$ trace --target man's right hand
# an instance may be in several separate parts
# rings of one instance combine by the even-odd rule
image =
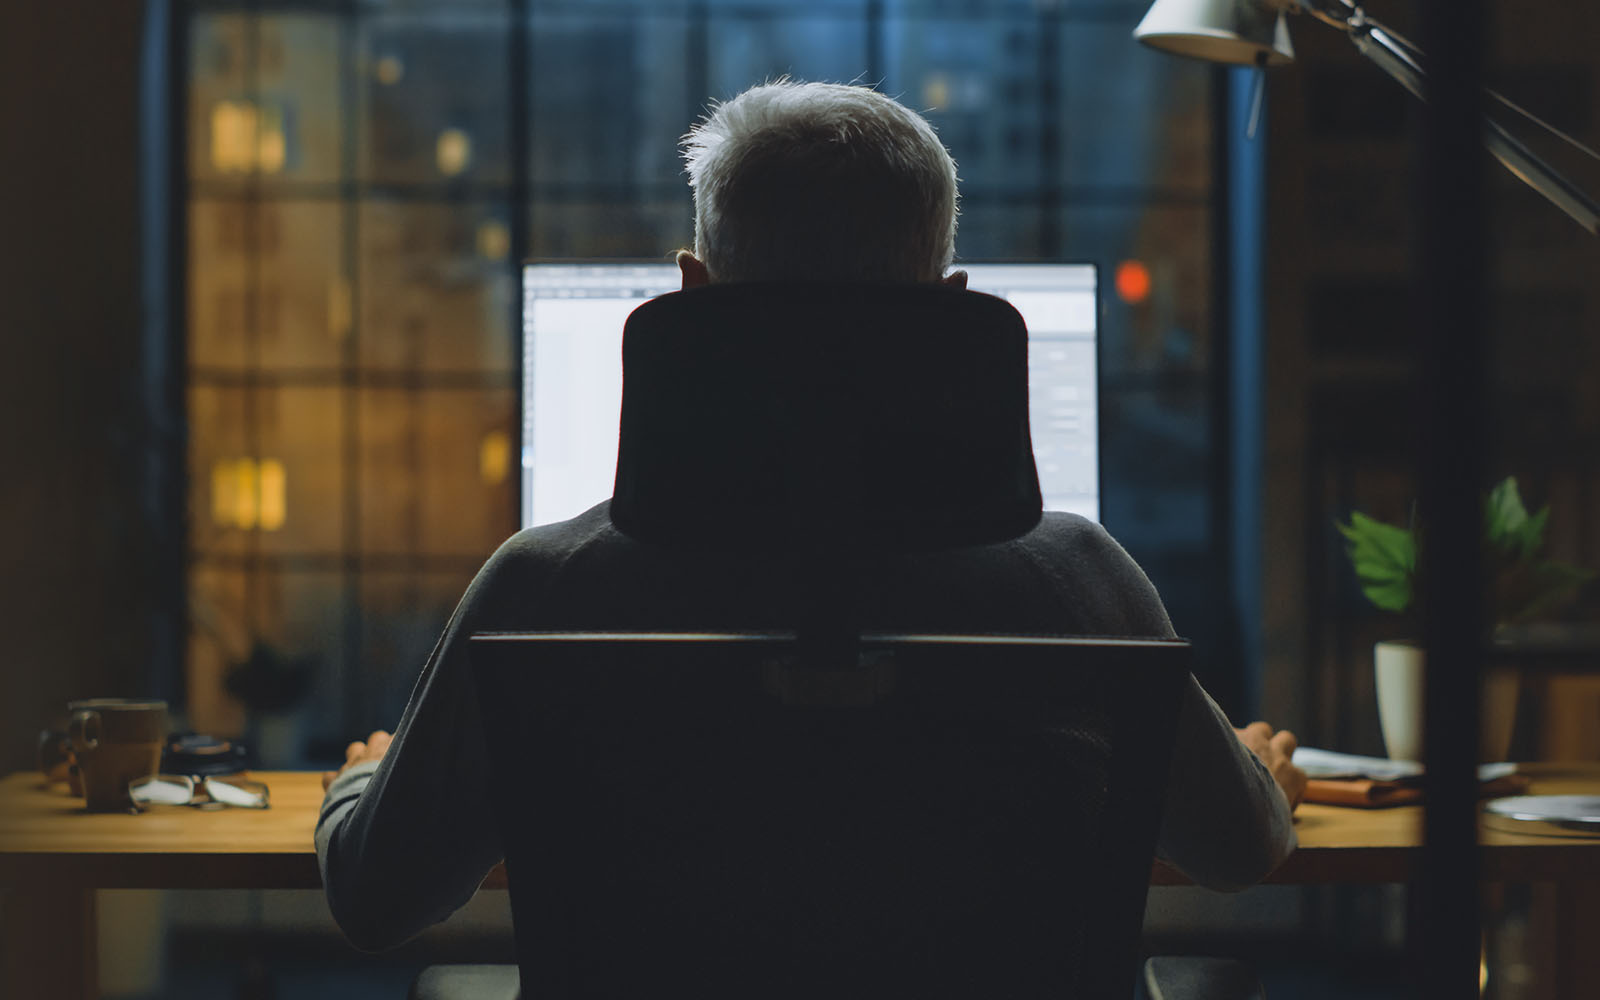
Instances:
[[[1292,763],[1292,756],[1298,744],[1294,735],[1288,730],[1275,731],[1265,721],[1257,721],[1235,731],[1240,741],[1261,760],[1284,793],[1292,810],[1300,803],[1305,791],[1307,779],[1306,773]]]

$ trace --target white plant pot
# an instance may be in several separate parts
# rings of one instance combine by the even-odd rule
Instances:
[[[1405,641],[1383,641],[1374,646],[1375,679],[1381,729],[1388,757],[1395,760],[1421,761],[1422,757],[1423,686],[1425,655],[1421,646]],[[1517,675],[1510,671],[1490,671],[1484,675],[1480,735],[1480,761],[1503,761],[1508,753],[1515,720],[1518,694]]]

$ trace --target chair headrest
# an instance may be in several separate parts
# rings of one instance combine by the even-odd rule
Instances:
[[[624,387],[612,521],[620,531],[639,540],[707,549],[826,554],[928,550],[1001,541],[1023,535],[1038,523],[1042,505],[1029,432],[1026,328],[1016,309],[996,297],[934,285],[754,283],[719,285],[663,295],[636,308],[626,323],[623,347]]]

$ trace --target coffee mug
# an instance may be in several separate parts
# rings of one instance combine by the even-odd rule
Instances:
[[[105,698],[70,702],[68,733],[81,775],[88,811],[128,811],[136,808],[128,790],[129,782],[157,774],[167,727],[167,707],[165,701]]]

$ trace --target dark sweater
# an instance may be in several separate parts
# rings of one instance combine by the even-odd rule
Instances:
[[[795,607],[792,576],[749,554],[688,554],[632,541],[612,527],[606,502],[569,521],[521,531],[500,547],[472,582],[424,668],[383,762],[348,769],[330,788],[315,836],[324,885],[333,915],[354,945],[372,951],[396,945],[444,918],[466,902],[503,854],[491,818],[484,743],[467,660],[467,638],[475,632],[546,629],[779,629],[793,626],[784,610]],[[1048,512],[1032,532],[1011,542],[932,553],[858,560],[841,569],[855,581],[864,627],[878,631],[998,632],[1157,637],[1174,634],[1158,594],[1138,566],[1099,525],[1075,515]],[[1245,887],[1270,873],[1295,846],[1289,806],[1263,765],[1239,743],[1222,713],[1191,677],[1186,696],[1158,852],[1196,882],[1226,891]]]

